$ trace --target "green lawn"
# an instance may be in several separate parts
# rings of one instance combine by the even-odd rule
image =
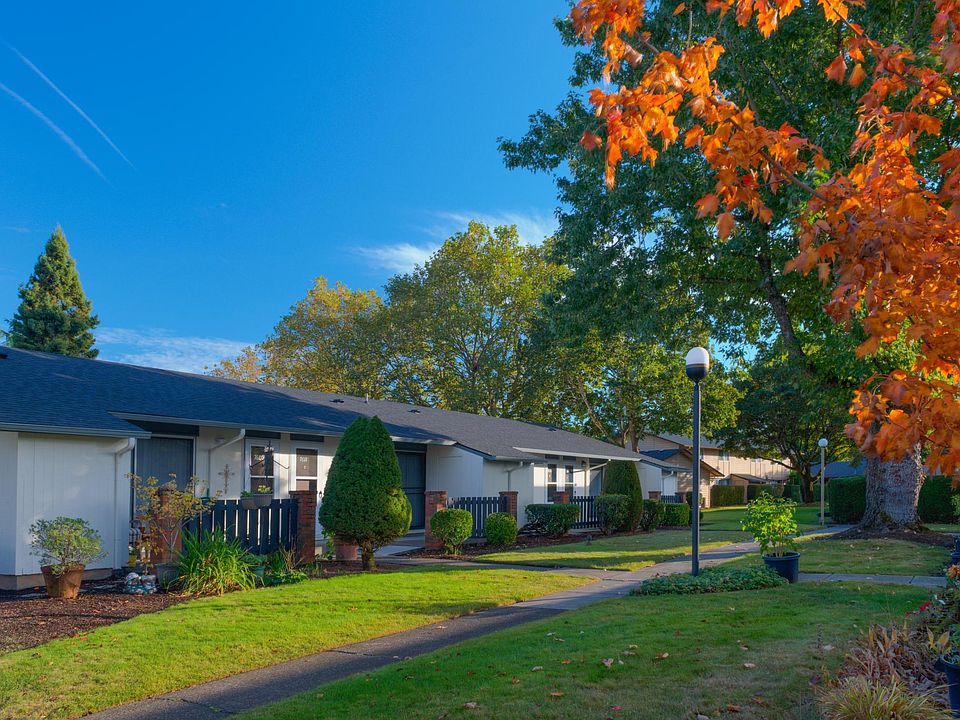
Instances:
[[[735,506],[713,509],[705,509],[701,523],[701,530],[728,530],[741,531],[740,521],[744,518],[746,506]],[[804,505],[798,506],[795,517],[802,532],[807,532],[819,528],[819,505]]]
[[[671,529],[633,535],[621,535],[594,539],[590,542],[580,542],[493,553],[473,558],[480,561],[533,565],[548,567],[573,567],[624,570],[636,570],[690,553],[691,534],[689,529]],[[749,538],[748,533],[725,531],[701,531],[701,549],[706,550]]]
[[[422,567],[401,572],[354,575],[198,599],[92,631],[83,636],[54,641],[38,647],[0,655],[0,715],[2,719],[74,717],[111,706],[358,641],[521,600],[584,583],[583,579],[553,574],[515,570]]]
[[[859,573],[897,575],[941,575],[949,554],[948,549],[897,539],[882,539],[842,540],[801,538],[798,549],[801,553],[800,572],[831,573]],[[758,565],[763,563],[758,552],[749,556],[732,561],[732,565]]]
[[[244,720],[290,720],[419,719],[564,720],[571,718],[670,720],[693,718],[697,714],[753,720],[812,720],[819,717],[813,709],[809,683],[840,663],[844,646],[872,621],[898,620],[930,595],[914,587],[812,583],[767,590],[696,596],[633,597],[600,603],[544,621],[501,632],[320,688],[270,707],[253,709],[240,717]]]

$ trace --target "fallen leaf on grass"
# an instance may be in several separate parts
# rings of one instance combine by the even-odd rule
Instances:
[[[604,666],[608,668],[612,667],[614,660],[613,658],[608,658],[601,661]]]
[[[466,709],[477,709],[478,705],[476,702],[467,702],[462,706]]]
[[[669,653],[667,652],[660,652],[662,653],[658,653],[654,658],[654,661],[658,661],[663,660],[669,658]]]
[[[746,662],[744,664],[743,662],[743,667],[747,669],[753,669],[757,667],[756,663]]]
[[[550,697],[556,698],[560,698],[564,696],[564,692],[555,691],[550,693],[549,692]]]
[[[763,696],[759,696],[752,697],[751,702],[759,706],[766,706],[767,702]]]
[[[543,666],[535,666],[530,670],[533,672],[538,672],[543,670]]]
[[[742,706],[738,705],[730,703],[731,704],[727,704],[726,709],[729,712],[734,713],[738,713],[742,712]]]
[[[567,659],[560,661],[562,665],[567,665],[571,664],[571,660]]]
[[[511,681],[511,683],[515,685],[520,683],[521,682],[519,678],[515,677],[513,677]]]
[[[822,648],[823,650],[828,652],[833,650],[834,646],[827,644],[828,645],[823,645]]]

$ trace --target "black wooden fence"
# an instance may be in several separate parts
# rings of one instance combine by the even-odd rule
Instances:
[[[598,526],[598,522],[594,500],[595,496],[579,496],[572,497],[570,502],[580,507],[580,513],[578,521],[571,526],[575,529],[589,528]]]
[[[471,513],[473,520],[472,537],[483,537],[485,533],[485,524],[487,516],[493,513],[508,511],[507,498],[498,496],[489,497],[464,497],[448,500],[447,507],[467,510]]]
[[[185,530],[195,534],[199,532],[211,533],[222,532],[228,541],[239,540],[243,548],[254,554],[267,554],[280,548],[291,549],[295,546],[297,531],[297,500],[289,499],[274,499],[268,507],[248,510],[241,507],[238,500],[219,500],[210,511],[201,514],[185,524]]]

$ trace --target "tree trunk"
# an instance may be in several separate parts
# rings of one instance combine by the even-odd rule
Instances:
[[[916,528],[921,525],[917,511],[917,506],[920,489],[924,478],[922,462],[917,448],[914,452],[907,455],[900,461],[881,461],[876,458],[868,458],[866,468],[866,510],[858,527],[865,529],[890,529]]]
[[[376,569],[375,558],[375,552],[373,546],[361,546],[362,568],[367,571],[374,570]]]

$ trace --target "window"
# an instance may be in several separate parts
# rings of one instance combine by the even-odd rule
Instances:
[[[557,490],[558,469],[556,464],[548,464],[547,468],[548,472],[547,485],[547,502],[555,502]]]
[[[272,447],[259,445],[250,445],[250,452],[249,477],[250,481],[249,488],[251,492],[255,492],[262,486],[269,487],[272,494],[274,490],[274,452]]]
[[[566,481],[564,490],[568,493],[568,497],[572,498],[574,493],[574,467],[569,465],[565,469],[565,481]]]
[[[719,454],[719,459],[722,461],[729,461],[730,459],[730,452],[727,450],[721,450]]]
[[[295,486],[297,490],[305,490],[316,489],[319,476],[318,452],[316,449],[302,448],[296,448],[296,454],[295,477]]]

